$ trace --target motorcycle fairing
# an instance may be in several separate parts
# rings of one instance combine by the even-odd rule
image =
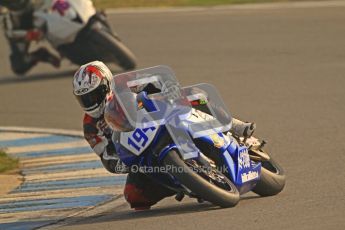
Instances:
[[[261,163],[256,163],[250,159],[247,146],[239,145],[235,139],[231,137],[231,143],[227,146],[227,150],[222,153],[222,158],[223,156],[224,162],[228,168],[234,170],[235,173],[231,173],[232,180],[237,187],[240,193],[242,194],[251,190],[255,186],[257,182],[260,178],[261,168]]]
[[[71,43],[75,40],[78,34],[84,27],[88,22],[92,16],[96,14],[96,11],[91,0],[75,0],[71,1],[67,0],[65,1],[70,5],[67,11],[71,11],[80,18],[81,22],[77,22],[68,17],[70,15],[60,15],[60,13],[52,11],[54,2],[52,1],[46,4],[39,10],[34,13],[34,17],[38,20],[42,20],[42,19],[46,22],[47,34],[47,38],[51,43],[54,47],[58,47],[59,45]]]
[[[256,163],[250,160],[247,147],[239,144],[236,139],[229,135],[225,135],[222,133],[214,133],[214,134],[198,137],[203,141],[219,149],[219,153],[226,168],[226,173],[236,186],[241,194],[250,191],[256,184],[260,177],[261,167],[261,163]],[[117,147],[119,155],[123,162],[129,166],[136,164],[143,166],[151,166],[160,165],[160,161],[169,153],[172,148],[177,150],[177,146],[171,140],[169,144],[160,147],[160,152],[154,156],[152,153],[154,153],[153,149],[156,143],[165,137],[167,130],[164,126],[157,127],[152,137],[145,139],[148,147],[139,153],[134,155],[126,146],[126,140],[128,142],[128,135],[120,143]],[[182,127],[188,132],[188,124],[205,121],[203,117],[208,117],[206,116],[192,116],[181,123]],[[150,110],[154,110],[154,104],[150,102],[146,95],[142,95],[141,101],[144,103],[144,107],[148,107]],[[173,177],[169,184],[174,184],[178,187],[178,182]],[[146,132],[142,129],[136,129],[137,132],[144,133]],[[196,157],[196,158],[200,157],[200,151]],[[169,183],[165,181],[160,182],[164,184]],[[130,135],[135,135],[133,131]],[[138,141],[142,140],[138,137]]]
[[[36,18],[40,18],[44,20],[46,22],[47,30],[47,39],[51,42],[54,47],[56,47],[62,44],[71,43],[74,41],[78,33],[83,27],[84,25],[74,22],[61,16],[57,14],[48,13],[44,12],[35,12],[34,15]]]
[[[74,0],[72,1],[68,1],[71,5],[77,12],[79,17],[80,17],[84,24],[86,24],[92,16],[96,14],[96,11],[94,6],[91,0]]]
[[[120,135],[120,141],[121,145],[131,152],[135,155],[138,156],[144,152],[148,147],[154,139],[158,129],[157,127],[152,127],[148,128],[142,128],[144,129],[137,128],[133,131],[129,132],[122,132]]]
[[[201,140],[210,144],[218,148],[222,159],[226,167],[227,171],[222,173],[227,173],[230,178],[234,183],[238,189],[241,194],[245,193],[251,190],[255,186],[257,182],[260,178],[261,168],[261,163],[256,163],[249,158],[248,149],[246,146],[242,146],[238,144],[236,140],[232,137],[219,133],[217,137],[224,139],[222,146],[216,146],[217,144],[214,139],[213,135],[201,137]]]

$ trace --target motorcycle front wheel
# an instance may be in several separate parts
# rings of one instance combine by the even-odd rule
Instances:
[[[101,55],[103,52],[104,56],[111,57],[112,57],[112,62],[116,62],[119,66],[125,70],[131,70],[135,68],[136,66],[136,59],[134,54],[118,39],[109,32],[102,29],[97,29],[93,31],[93,32],[90,36],[91,41],[92,43],[98,45],[96,46],[100,48]]]
[[[222,183],[226,183],[226,189],[218,184],[213,182],[207,178],[203,177],[196,172],[187,164],[182,160],[177,152],[172,149],[167,155],[163,161],[169,173],[173,176],[184,186],[199,197],[216,205],[224,208],[233,207],[238,203],[240,199],[240,195],[235,185],[228,179],[224,176]]]
[[[284,171],[280,165],[270,157],[270,160],[261,162],[262,167],[261,168],[261,172],[260,179],[252,191],[261,196],[272,196],[277,194],[281,192],[285,186],[286,178]]]

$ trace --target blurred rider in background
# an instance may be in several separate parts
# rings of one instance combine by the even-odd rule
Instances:
[[[73,93],[85,113],[83,121],[84,136],[94,151],[100,158],[105,168],[112,173],[128,173],[127,181],[125,186],[124,193],[126,199],[130,204],[132,208],[139,209],[147,209],[164,198],[175,194],[175,192],[166,188],[152,180],[144,174],[139,172],[129,172],[128,168],[122,163],[117,154],[112,139],[112,135],[119,137],[120,132],[127,132],[134,129],[129,123],[124,112],[111,91],[111,85],[112,74],[108,67],[102,62],[96,61],[81,66],[74,76],[73,83]],[[233,118],[231,132],[238,136],[243,136],[247,137],[251,136],[255,128],[255,123],[247,123]],[[136,87],[133,91],[137,93],[144,91],[149,94],[161,92],[171,92],[169,88],[165,90],[158,85],[150,83],[146,85]],[[113,106],[112,108],[116,117],[111,119],[111,129],[106,122],[104,115],[107,102]]]
[[[5,35],[8,41],[11,50],[10,59],[12,70],[18,75],[24,74],[39,62],[51,63],[55,67],[60,67],[60,58],[49,52],[46,48],[42,47],[33,52],[29,52],[30,45],[32,41],[40,41],[43,37],[43,33],[41,30],[35,29],[33,14],[34,8],[32,1],[28,0],[0,0],[0,7],[4,7],[8,9],[9,12],[4,19],[4,23]]]

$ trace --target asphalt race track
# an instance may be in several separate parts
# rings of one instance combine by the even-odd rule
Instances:
[[[187,199],[180,203],[171,198],[165,200],[148,212],[133,212],[126,203],[93,218],[84,219],[62,229],[221,229],[345,229],[345,175],[344,171],[345,153],[345,75],[345,7],[333,7],[279,8],[207,10],[183,12],[128,13],[109,15],[109,20],[128,46],[136,53],[142,67],[164,64],[171,66],[182,84],[188,85],[204,82],[213,83],[219,90],[234,116],[257,123],[257,136],[265,138],[268,142],[268,148],[285,169],[288,177],[285,190],[276,197],[261,198],[252,193],[245,196],[235,208],[219,209],[207,204],[198,204],[195,200]],[[27,126],[72,129],[80,129],[82,115],[71,93],[71,78],[76,67],[65,61],[61,70],[55,70],[46,64],[40,64],[28,76],[20,78],[13,75],[10,69],[8,59],[9,53],[5,39],[1,36],[0,77],[0,126]]]

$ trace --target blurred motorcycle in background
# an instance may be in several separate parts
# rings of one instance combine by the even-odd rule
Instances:
[[[107,20],[105,13],[96,11],[92,1],[88,0],[31,0],[32,13],[32,23],[33,29],[29,30],[15,28],[14,24],[16,23],[14,18],[10,11],[3,11],[2,16],[7,38],[11,41],[23,39],[41,41],[45,39],[52,45],[62,58],[66,58],[76,65],[81,65],[91,61],[98,60],[108,63],[113,63],[125,70],[130,70],[135,68],[136,64],[136,60],[135,56],[122,42],[118,35],[112,29]],[[25,73],[27,71],[17,71]],[[52,64],[56,67],[60,66]]]

